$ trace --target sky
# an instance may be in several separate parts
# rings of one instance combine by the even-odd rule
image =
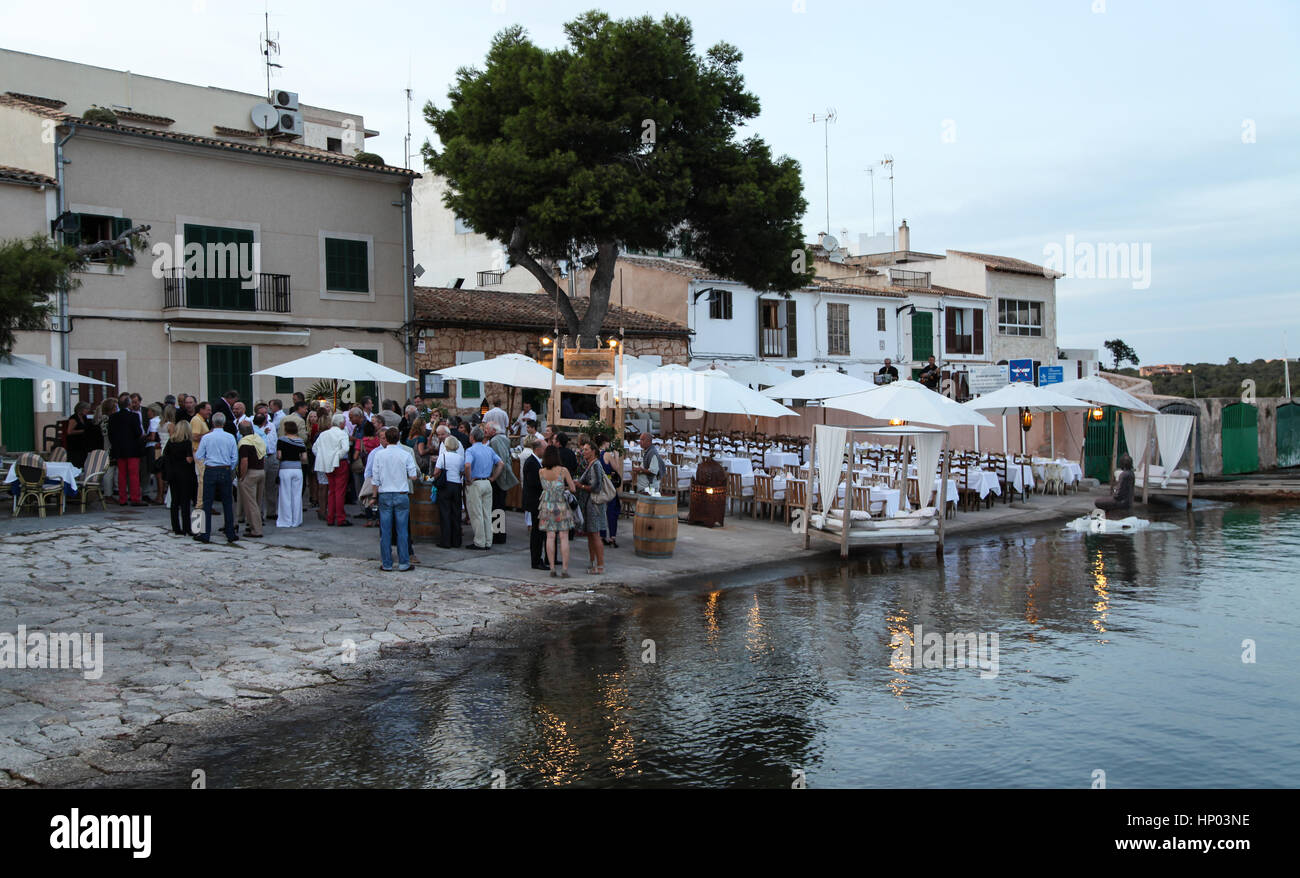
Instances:
[[[1059,346],[1099,349],[1105,339],[1122,338],[1148,363],[1273,359],[1300,347],[1300,3],[1251,0],[1241,3],[1147,0],[994,0],[957,2],[834,0],[649,0],[599,4],[611,16],[684,14],[693,22],[698,52],[722,40],[741,48],[747,86],[761,101],[762,113],[745,129],[801,163],[809,209],[803,224],[810,241],[825,230],[829,191],[830,231],[846,244],[907,219],[914,251],[968,250],[1013,256],[1041,264],[1053,257],[1068,276],[1057,283]],[[273,86],[297,91],[305,103],[362,114],[379,135],[366,144],[392,164],[402,164],[409,84],[413,151],[432,134],[419,111],[428,100],[443,106],[456,69],[481,63],[493,35],[508,24],[522,24],[540,46],[562,45],[562,23],[596,4],[534,0],[369,0],[270,0],[271,27],[283,46]],[[182,81],[262,93],[266,76],[259,49],[265,0],[139,0],[127,7],[63,0],[55,17],[48,2],[4,0],[2,47]],[[1101,247],[1130,256],[1088,265],[1087,252]],[[887,155],[894,157],[893,218],[888,171],[879,163]],[[834,124],[811,121],[833,108]]]

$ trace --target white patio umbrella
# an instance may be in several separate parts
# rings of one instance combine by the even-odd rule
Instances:
[[[875,389],[875,385],[870,382],[839,372],[836,368],[823,366],[808,371],[804,375],[786,380],[760,391],[764,395],[774,399],[810,399],[821,400]]]
[[[628,376],[621,391],[624,396],[655,403],[676,405],[712,413],[729,414],[741,414],[756,417],[780,417],[797,415],[793,411],[758,392],[734,380],[725,372],[714,369],[695,371],[673,364],[647,372]]]
[[[258,371],[252,374],[289,378],[314,378],[355,381],[366,381],[400,383],[417,381],[413,377],[364,358],[343,347],[337,347]]]
[[[467,363],[458,366],[437,370],[437,374],[449,379],[483,381],[518,387],[549,389],[552,385],[552,370],[523,354],[511,353],[484,360]],[[566,383],[562,375],[555,375],[556,383]]]
[[[1014,382],[986,395],[980,396],[961,405],[977,412],[989,412],[1005,416],[1009,414],[1019,415],[1021,411],[1038,412],[1068,411],[1091,408],[1091,403],[1027,382]],[[1022,487],[1025,483],[1023,457],[1025,450],[1025,431],[1021,430]],[[1021,492],[1027,498],[1027,492]]]
[[[1055,391],[1103,406],[1112,406],[1126,411],[1150,415],[1158,414],[1158,410],[1099,376],[1091,376],[1073,380],[1050,386]],[[1120,418],[1116,418],[1112,443],[1112,457],[1117,453]],[[1139,463],[1145,464],[1147,456],[1144,447]]]
[[[53,380],[61,383],[78,384],[91,384],[107,386],[114,386],[107,382],[85,376],[14,355],[0,356],[0,379],[11,378],[18,378],[40,380]]]
[[[718,364],[719,369],[726,372],[731,378],[739,383],[752,386],[763,385],[773,385],[791,379],[791,374],[777,367],[760,362],[749,362],[730,365]],[[811,398],[809,397],[786,397],[790,398]]]
[[[992,426],[991,422],[982,415],[912,380],[904,379],[886,385],[872,386],[870,390],[828,398],[824,401],[825,406],[883,420],[899,420],[942,427],[961,426]]]

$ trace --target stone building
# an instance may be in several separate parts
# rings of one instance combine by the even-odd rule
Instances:
[[[431,371],[511,353],[522,353],[550,366],[551,346],[542,339],[554,337],[557,319],[554,303],[546,295],[449,288],[415,287],[415,361],[423,390],[428,390],[428,381],[438,381]],[[688,364],[690,330],[683,324],[654,315],[611,305],[600,334],[603,341],[622,335],[625,353],[662,364]],[[484,400],[500,397],[512,415],[518,414],[522,392],[501,385],[469,381],[449,381],[433,394],[434,401],[453,414],[468,416],[479,410]],[[578,299],[573,302],[578,315],[583,315],[590,300]]]

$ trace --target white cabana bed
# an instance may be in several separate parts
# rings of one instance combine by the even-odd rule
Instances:
[[[1146,420],[1146,427],[1154,422],[1160,465],[1149,464],[1149,454],[1144,454],[1139,466],[1135,463],[1135,487],[1142,487],[1142,502],[1146,504],[1150,493],[1173,494],[1184,494],[1189,503],[1193,498],[1194,470],[1194,447],[1190,441],[1197,419],[1191,415],[1157,413]],[[1128,438],[1135,433],[1145,452],[1145,431],[1139,427],[1132,431],[1129,414],[1124,414],[1126,439],[1132,447],[1134,441]],[[1186,451],[1186,467],[1179,466]]]
[[[805,495],[804,520],[804,548],[810,547],[813,536],[839,543],[841,557],[847,557],[850,546],[871,545],[901,545],[905,543],[934,543],[941,564],[943,557],[944,527],[942,504],[888,517],[873,517],[867,509],[854,509],[854,492],[852,482],[853,443],[857,437],[867,434],[895,438],[911,438],[917,450],[917,471],[922,487],[942,459],[938,498],[946,497],[948,478],[948,435],[946,430],[911,426],[849,427],[815,425],[810,453],[818,487],[820,511],[814,506],[812,477]],[[842,507],[835,510],[841,480],[847,480]]]

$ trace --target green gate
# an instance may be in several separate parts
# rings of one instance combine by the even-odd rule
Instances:
[[[32,379],[10,378],[0,380],[0,437],[7,452],[35,451],[34,385]]]
[[[253,398],[251,368],[251,346],[229,346],[207,345],[207,368],[208,400],[215,401],[227,391],[233,389],[239,392],[239,400],[245,403],[246,408],[251,408]]]
[[[1289,403],[1277,406],[1276,448],[1277,468],[1300,466],[1300,404]]]
[[[1223,473],[1227,475],[1252,473],[1258,471],[1258,416],[1255,406],[1244,403],[1234,403],[1223,408],[1221,422]]]
[[[1120,409],[1108,406],[1103,408],[1104,416],[1100,421],[1091,419],[1090,408],[1085,430],[1084,459],[1084,476],[1090,478],[1094,478],[1106,484],[1110,476],[1110,466],[1116,420],[1120,415]],[[1127,452],[1126,437],[1121,429],[1117,457]]]

